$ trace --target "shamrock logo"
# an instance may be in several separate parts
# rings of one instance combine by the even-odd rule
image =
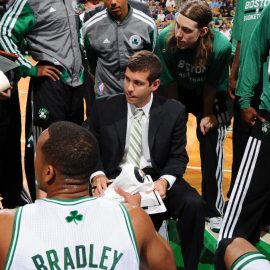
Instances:
[[[38,112],[38,115],[40,119],[45,120],[49,117],[49,111],[45,108],[40,108]]]
[[[134,45],[138,45],[139,44],[139,40],[135,38],[134,37],[133,44]]]
[[[262,123],[262,126],[261,131],[265,134],[269,134],[270,132],[270,123],[268,121],[264,121],[266,122]]]
[[[142,40],[140,36],[136,35],[132,35],[129,40],[129,43],[132,48],[136,48],[139,47],[139,46],[142,42]]]
[[[83,216],[82,214],[78,214],[78,211],[76,210],[73,211],[72,212],[71,210],[70,215],[65,218],[68,223],[71,223],[73,220],[75,224],[78,224],[77,221],[81,221],[83,220]]]

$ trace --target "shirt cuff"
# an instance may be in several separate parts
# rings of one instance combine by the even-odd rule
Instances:
[[[172,186],[176,180],[176,177],[171,175],[163,175],[160,177],[158,178],[163,178],[167,180],[169,185],[167,188],[167,190],[170,190]]]
[[[90,183],[91,183],[94,177],[98,175],[104,175],[105,177],[105,173],[102,171],[96,171],[95,173],[91,174],[90,179]]]
[[[36,66],[31,66],[31,68],[29,68],[25,66],[22,65],[18,67],[19,72],[20,76],[24,77],[28,76],[33,77],[37,77],[38,75],[38,67]]]

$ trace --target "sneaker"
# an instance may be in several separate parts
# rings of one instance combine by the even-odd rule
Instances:
[[[211,217],[209,220],[210,224],[210,228],[213,232],[218,233],[219,233],[220,230],[222,225],[223,219],[222,217]]]

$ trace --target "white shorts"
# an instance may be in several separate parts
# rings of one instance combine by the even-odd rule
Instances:
[[[270,263],[267,259],[262,253],[258,252],[249,252],[243,255],[234,262],[231,268],[231,270],[270,270]]]

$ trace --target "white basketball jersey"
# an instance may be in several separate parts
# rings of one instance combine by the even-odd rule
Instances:
[[[5,269],[26,270],[34,269],[47,270],[92,269],[139,270],[139,261],[136,241],[130,219],[126,209],[122,204],[100,198],[88,198],[90,197],[73,200],[66,200],[48,199],[38,200],[33,204],[18,208],[14,223],[13,234]]]

